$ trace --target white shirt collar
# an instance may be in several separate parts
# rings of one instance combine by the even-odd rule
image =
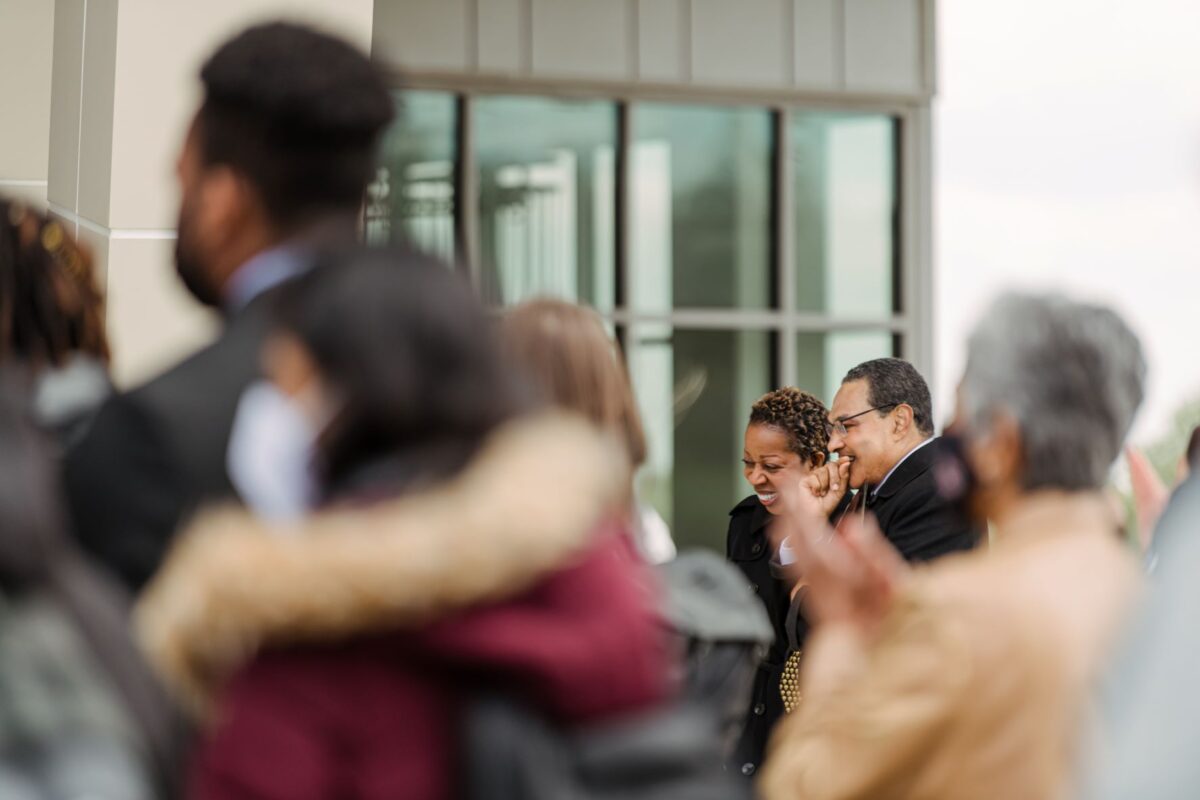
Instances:
[[[871,489],[872,496],[877,494],[896,470],[913,454],[933,441],[934,437],[931,436],[915,446],[902,457],[891,469],[879,484]]]

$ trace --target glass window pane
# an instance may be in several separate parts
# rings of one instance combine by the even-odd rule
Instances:
[[[637,480],[640,499],[654,506],[668,523],[678,544],[708,546],[723,553],[729,510],[750,492],[740,472],[744,429],[752,402],[769,390],[771,375],[771,334],[763,331],[702,331],[677,329],[665,323],[640,323],[629,327],[625,339],[627,360],[648,439],[648,459]]]
[[[413,91],[397,93],[398,119],[383,139],[382,164],[376,179],[369,188],[366,218],[366,235],[369,241],[407,240],[419,248],[448,260],[455,257],[454,180],[456,128],[456,97],[450,93]]]
[[[767,110],[651,104],[640,104],[634,108],[631,158],[630,225],[632,271],[628,305],[639,311],[667,311],[674,308],[765,308],[771,303],[771,116]]]
[[[790,162],[793,175],[797,309],[847,316],[887,317],[897,309],[894,273],[897,255],[896,123],[893,118],[881,115],[797,113],[790,120]]]
[[[617,121],[615,104],[604,102],[580,102],[527,97],[488,97],[475,100],[472,108],[475,155],[479,177],[479,222],[482,289],[489,301],[509,305],[539,294],[586,302],[601,310],[612,309],[615,291],[615,148]]]
[[[797,335],[797,353],[796,386],[817,395],[826,405],[830,404],[846,373],[855,366],[871,359],[896,355],[893,333],[885,331],[853,331],[826,333],[802,333]]]

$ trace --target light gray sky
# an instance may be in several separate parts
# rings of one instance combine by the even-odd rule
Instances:
[[[935,402],[941,416],[950,411],[954,385],[961,371],[965,336],[992,296],[1004,288],[1053,288],[1114,305],[1140,334],[1150,362],[1149,394],[1133,433],[1136,441],[1154,438],[1181,402],[1200,395],[1200,3],[1196,0],[1141,0],[1135,3],[1104,0],[940,0],[939,7],[939,94],[935,104]]]

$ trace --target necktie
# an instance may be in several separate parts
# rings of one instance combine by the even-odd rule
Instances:
[[[857,515],[861,520],[865,515],[866,510],[870,503],[870,487],[864,484],[853,496],[848,506],[836,522],[835,527],[840,533],[843,525],[846,521]]]

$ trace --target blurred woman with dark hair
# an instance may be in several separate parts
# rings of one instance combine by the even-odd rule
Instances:
[[[647,447],[642,424],[624,362],[597,313],[589,308],[553,299],[538,299],[521,304],[505,314],[502,325],[503,341],[509,358],[532,382],[543,399],[562,409],[579,413],[622,444],[628,457],[630,479],[646,460]],[[665,522],[652,508],[638,506],[631,483],[630,496],[632,524],[638,549],[650,563],[662,563],[675,557],[676,548]]]
[[[16,201],[0,200],[0,362],[23,368],[34,382],[33,398],[36,421],[68,443],[81,434],[90,414],[111,391],[108,375],[109,348],[104,327],[102,295],[97,285],[90,256],[68,235],[61,224]]]
[[[589,426],[558,416],[521,417],[525,404],[499,353],[490,321],[465,284],[443,266],[413,254],[360,249],[326,256],[308,273],[280,290],[277,326],[264,355],[271,380],[244,397],[230,448],[231,473],[250,505],[289,523],[271,525],[237,511],[198,521],[146,593],[137,615],[144,642],[166,675],[213,725],[190,774],[193,798],[448,798],[462,794],[459,744],[466,715],[476,698],[493,693],[513,699],[567,727],[606,720],[654,706],[667,692],[667,644],[645,590],[645,569],[631,553],[621,517],[622,468],[613,451]],[[281,466],[274,470],[243,462],[265,453]],[[297,515],[315,503],[326,510],[304,523]],[[303,485],[279,487],[281,474]]]
[[[0,796],[13,800],[45,800],[68,797],[93,797],[99,800],[134,800],[173,796],[182,734],[174,709],[141,659],[128,630],[128,601],[120,587],[90,567],[63,533],[59,495],[42,435],[28,424],[23,380],[0,370],[0,693],[6,698],[0,716]]]

